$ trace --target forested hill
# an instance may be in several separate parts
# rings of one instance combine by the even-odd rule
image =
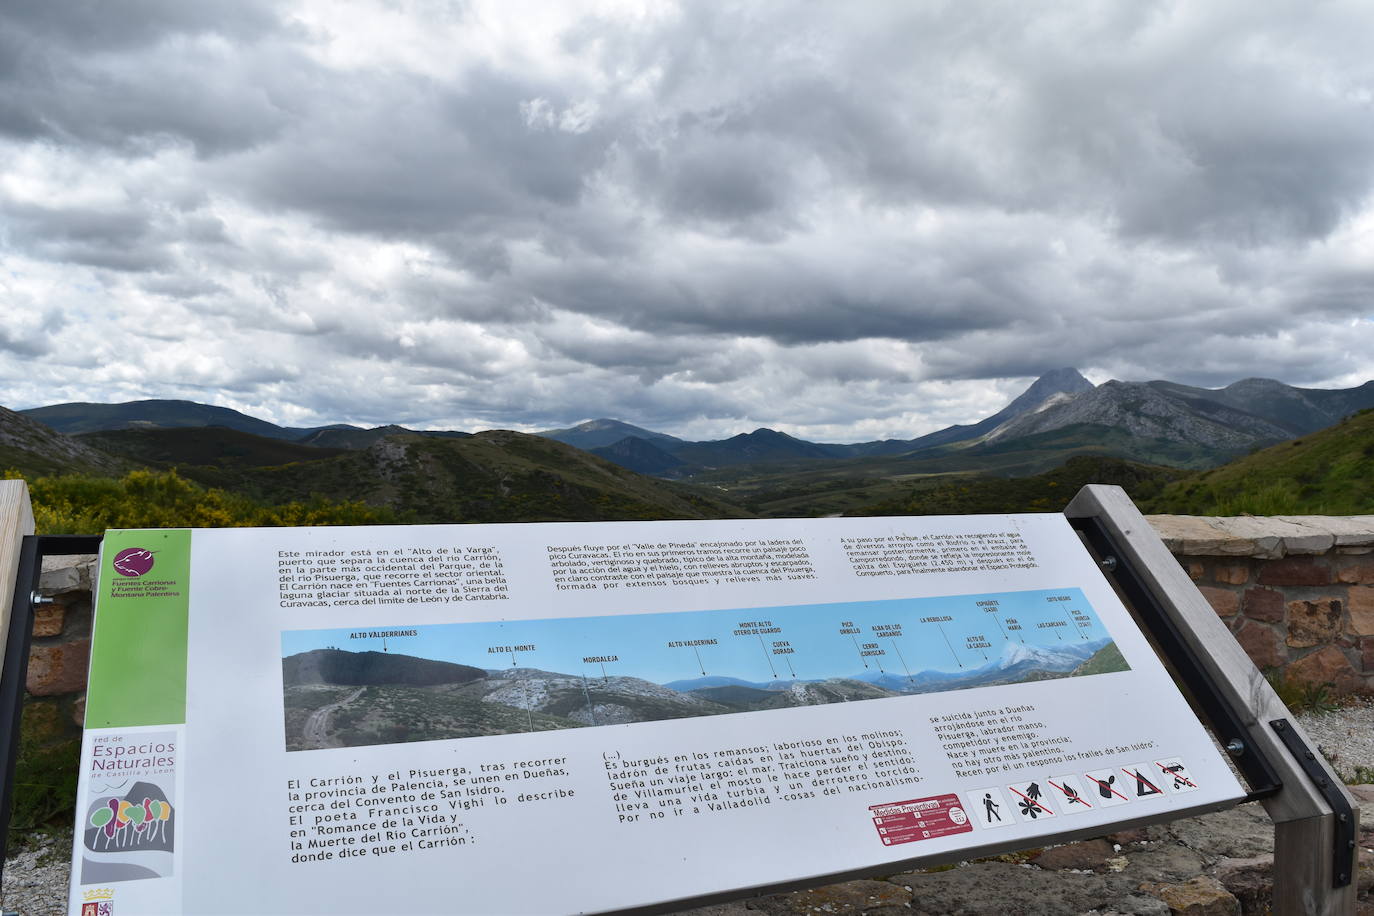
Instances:
[[[947,515],[1060,511],[1082,486],[1089,484],[1106,484],[1120,486],[1136,501],[1152,498],[1171,482],[1186,477],[1188,472],[1170,468],[1140,464],[1103,456],[1079,456],[1070,459],[1060,467],[1045,473],[1021,478],[979,477],[962,478],[930,488],[915,490],[906,496],[871,504],[850,514],[862,516],[887,515]]]
[[[1326,429],[1266,448],[1231,463],[1182,478],[1142,502],[1144,510],[1156,513],[1205,515],[1291,515],[1302,514],[1353,515],[1374,512],[1374,410],[1365,410]]]
[[[163,429],[91,434],[89,439],[129,457],[163,467],[174,467],[187,478],[271,504],[315,498],[337,501],[355,500],[393,512],[399,520],[434,523],[745,517],[750,514],[700,488],[646,477],[565,444],[538,436],[499,430],[452,438],[407,434],[385,437],[362,449],[324,449],[264,439],[236,431]]]

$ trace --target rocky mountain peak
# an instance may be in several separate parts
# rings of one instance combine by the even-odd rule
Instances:
[[[1045,372],[1029,387],[1009,405],[1008,410],[1024,403],[1025,409],[1043,402],[1056,395],[1073,395],[1093,390],[1095,386],[1078,372],[1077,368],[1065,367]]]

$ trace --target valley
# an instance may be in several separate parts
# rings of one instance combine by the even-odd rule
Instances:
[[[601,419],[534,434],[509,431],[413,430],[395,424],[367,429],[351,426],[283,427],[224,408],[184,401],[61,404],[15,412],[0,409],[0,465],[31,480],[117,479],[132,472],[169,473],[209,493],[226,493],[246,507],[230,514],[281,517],[346,517],[395,522],[558,521],[1055,511],[1084,483],[1117,483],[1154,511],[1200,511],[1204,494],[1215,494],[1210,505],[1273,505],[1290,513],[1333,504],[1368,512],[1371,496],[1361,482],[1362,455],[1334,463],[1350,486],[1320,483],[1326,472],[1308,466],[1288,476],[1257,471],[1251,454],[1318,436],[1364,442],[1372,433],[1353,415],[1374,406],[1374,382],[1343,390],[1299,389],[1266,379],[1247,379],[1219,389],[1200,389],[1166,381],[1090,383],[1072,368],[1049,371],[1001,410],[977,423],[955,426],[914,438],[843,444],[809,442],[765,428],[720,440],[692,442],[617,420]],[[1265,480],[1267,498],[1236,501],[1240,479]],[[1233,461],[1249,469],[1238,476],[1219,469]],[[92,524],[73,517],[60,525],[70,531]],[[358,508],[339,513],[330,508],[347,504]]]

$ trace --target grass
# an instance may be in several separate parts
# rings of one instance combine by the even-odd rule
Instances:
[[[1136,501],[1151,496],[1184,473],[1174,469],[1137,464],[1119,459],[1096,456],[1076,456],[1050,472],[1022,478],[973,478],[912,490],[902,498],[875,503],[851,513],[857,515],[931,515],[1018,512],[1052,512],[1061,510],[1083,485],[1092,483],[1121,485]]]
[[[70,817],[63,823],[55,823],[25,832],[11,830],[8,847],[5,852],[7,860],[26,852],[37,852],[37,857],[34,864],[41,867],[70,862],[73,848],[73,828]]]
[[[19,752],[15,770],[10,825],[11,852],[41,844],[55,832],[70,831],[76,804],[80,749],[79,733],[71,719],[71,703],[47,699],[26,704],[20,732]]]
[[[41,743],[24,734],[21,738],[20,751],[15,776],[10,828],[14,833],[21,834],[69,824],[76,804],[80,748],[79,741],[72,740],[49,744]]]
[[[1141,507],[1146,512],[1200,515],[1357,515],[1374,511],[1374,410],[1365,410],[1319,432],[1262,449],[1221,467],[1198,473],[1169,485]]]
[[[1269,668],[1264,671],[1267,681],[1287,708],[1296,715],[1311,712],[1329,712],[1338,709],[1340,705],[1333,693],[1334,686],[1328,683],[1315,683],[1290,677],[1280,669]]]

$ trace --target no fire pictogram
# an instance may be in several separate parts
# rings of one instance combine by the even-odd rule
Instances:
[[[1047,780],[1059,802],[1060,811],[1068,815],[1086,812],[1094,808],[1089,791],[1085,789],[1084,783],[1074,774],[1065,774],[1052,777]]]

